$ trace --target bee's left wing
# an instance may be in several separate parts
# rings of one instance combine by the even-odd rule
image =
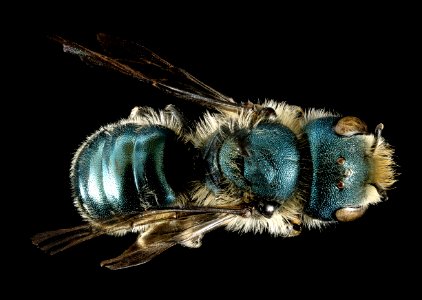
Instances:
[[[210,108],[231,111],[238,111],[244,105],[236,103],[233,99],[222,94],[199,80],[184,70],[173,65],[142,45],[138,43],[102,34],[98,34],[97,39],[105,50],[105,53],[96,52],[81,45],[58,36],[53,36],[52,39],[63,45],[64,52],[70,53],[78,56],[84,61],[88,63],[109,68],[151,85],[161,90],[171,94],[179,98],[191,101]]]

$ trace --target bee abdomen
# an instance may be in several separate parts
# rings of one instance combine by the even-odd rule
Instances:
[[[167,128],[158,126],[141,126],[136,124],[129,123],[112,125],[95,133],[80,148],[73,161],[71,178],[77,205],[85,216],[94,219],[104,219],[114,216],[142,210],[148,207],[158,207],[172,204],[176,201],[177,193],[175,186],[181,183],[169,182],[169,177],[178,178],[186,178],[186,176],[174,176],[173,174],[182,170],[180,163],[188,163],[186,146],[181,142],[173,131]]]

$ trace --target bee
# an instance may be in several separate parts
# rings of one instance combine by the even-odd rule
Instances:
[[[97,52],[61,37],[52,38],[62,45],[65,52],[75,55],[85,62],[117,71],[179,98],[207,108],[199,121],[190,124],[173,104],[159,110],[143,106],[135,107],[127,118],[102,127],[87,138],[77,150],[71,163],[70,175],[75,205],[84,222],[81,226],[36,234],[32,239],[33,243],[44,251],[55,254],[85,241],[104,235],[121,236],[130,232],[138,233],[137,241],[119,256],[101,262],[101,266],[114,270],[143,264],[177,244],[193,248],[200,247],[203,236],[214,229],[222,227],[237,232],[269,233],[274,236],[291,237],[299,235],[302,229],[321,228],[331,223],[352,221],[362,216],[369,207],[387,199],[387,192],[396,180],[393,148],[382,137],[383,124],[377,125],[373,133],[369,132],[366,123],[355,116],[345,116],[319,109],[304,109],[287,103],[268,100],[261,103],[237,102],[205,84],[184,70],[173,65],[139,43],[101,34],[96,37],[106,51]]]

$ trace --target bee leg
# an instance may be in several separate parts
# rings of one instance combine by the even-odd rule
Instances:
[[[244,109],[249,109],[253,110],[254,114],[254,119],[252,123],[254,123],[260,120],[265,119],[274,119],[277,115],[274,109],[270,107],[266,107],[261,105],[252,103],[253,102],[248,101],[247,103],[243,104]]]
[[[269,119],[274,119],[277,115],[274,109],[270,107],[260,107],[257,111],[258,118]]]
[[[291,237],[300,235],[302,230],[302,222],[300,218],[292,218],[288,220],[291,226],[290,231],[289,237],[290,235]]]

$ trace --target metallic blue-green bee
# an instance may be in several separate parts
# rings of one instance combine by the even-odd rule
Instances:
[[[366,124],[356,117],[345,117],[315,109],[303,110],[299,107],[273,101],[256,104],[250,102],[240,104],[204,84],[185,71],[174,66],[139,44],[98,34],[99,42],[111,53],[125,53],[125,58],[95,52],[76,43],[57,37],[53,38],[64,46],[64,51],[77,55],[86,62],[110,68],[140,80],[178,97],[207,107],[213,111],[205,113],[200,121],[189,127],[176,107],[171,104],[161,111],[146,107],[135,107],[128,118],[102,128],[87,138],[75,155],[71,167],[71,177],[75,204],[86,223],[78,227],[37,234],[33,239],[34,244],[51,253],[56,253],[92,238],[105,234],[122,235],[128,232],[140,233],[136,243],[119,256],[102,262],[102,266],[117,269],[142,264],[169,248],[177,244],[195,248],[200,246],[202,237],[209,231],[222,226],[233,231],[261,233],[265,231],[275,236],[297,236],[303,227],[313,228],[337,221],[350,221],[362,216],[369,206],[377,203],[386,197],[386,192],[395,182],[393,151],[381,136],[382,123],[376,127],[373,134],[368,132]]]

